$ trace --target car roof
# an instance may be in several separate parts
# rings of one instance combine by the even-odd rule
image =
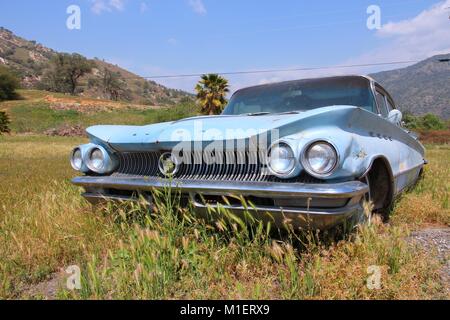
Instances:
[[[264,84],[253,86],[246,87],[236,90],[236,92],[235,93],[249,89],[263,88],[271,86],[282,85],[291,83],[312,82],[318,82],[326,80],[343,80],[341,81],[355,79],[366,80],[370,83],[378,84],[379,85],[374,79],[368,76],[364,75],[343,75],[341,76],[320,77],[314,78],[308,78],[292,80],[285,81],[279,82],[275,82]]]

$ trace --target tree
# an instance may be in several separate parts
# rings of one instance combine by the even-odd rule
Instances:
[[[16,99],[17,98],[17,94],[15,90],[18,89],[20,84],[18,78],[10,71],[5,67],[4,66],[0,66],[0,101]]]
[[[51,91],[75,94],[78,84],[80,78],[91,71],[94,66],[93,62],[78,54],[59,53],[50,61],[50,67],[44,75],[44,82],[46,87]]]
[[[195,89],[197,93],[197,100],[201,108],[201,113],[209,115],[219,114],[227,103],[226,95],[229,91],[228,86],[229,88],[228,82],[229,81],[217,74],[206,74],[201,77],[201,79],[196,86]]]
[[[125,96],[126,90],[126,82],[121,78],[120,73],[111,71],[105,67],[103,72],[102,83],[103,90],[105,95],[107,95],[109,99],[117,101],[122,97]]]
[[[3,133],[9,133],[10,131],[9,127],[10,121],[8,116],[5,112],[1,111],[0,112],[0,135]]]

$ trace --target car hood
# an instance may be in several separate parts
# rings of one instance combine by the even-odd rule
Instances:
[[[257,135],[276,132],[279,137],[293,134],[307,127],[325,125],[337,121],[353,110],[360,109],[353,106],[331,106],[298,113],[263,115],[235,115],[203,116],[188,118],[176,121],[140,126],[104,125],[89,127],[87,132],[92,142],[106,144],[110,147],[117,150],[145,150],[157,148],[170,148],[181,141],[186,141],[207,143],[219,140],[232,140],[249,139]]]

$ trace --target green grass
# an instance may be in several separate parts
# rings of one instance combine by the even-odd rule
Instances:
[[[75,174],[68,163],[68,155],[72,147],[86,141],[82,139],[14,135],[0,137],[0,298],[30,298],[26,289],[46,280],[53,273],[72,265],[80,266],[82,274],[82,290],[73,292],[60,288],[58,298],[81,299],[132,299],[137,298],[160,299],[175,298],[240,299],[244,298],[305,299],[438,299],[447,298],[438,276],[440,265],[431,252],[424,252],[404,241],[410,231],[431,224],[449,224],[448,191],[449,171],[446,160],[450,157],[450,148],[446,146],[428,146],[428,164],[424,179],[414,191],[405,195],[398,203],[390,223],[384,224],[375,219],[372,225],[364,227],[350,239],[337,243],[325,244],[312,235],[298,239],[294,236],[276,237],[262,225],[254,224],[250,227],[243,227],[239,220],[223,218],[220,222],[206,222],[195,218],[190,210],[176,205],[176,200],[160,193],[156,211],[152,215],[141,206],[131,204],[92,209],[80,196],[80,189],[70,184],[69,179]],[[366,287],[367,269],[370,265],[380,266],[382,271],[382,289],[370,290]],[[43,294],[35,293],[30,297],[43,298]]]
[[[100,112],[93,114],[88,114],[82,113],[72,110],[52,110],[46,104],[38,104],[28,105],[24,104],[16,106],[10,109],[9,113],[11,117],[11,131],[18,133],[43,133],[45,130],[58,127],[66,124],[71,125],[81,125],[84,127],[88,127],[92,125],[104,124],[141,125],[149,124],[179,119],[180,117],[189,116],[189,113],[176,108],[159,110],[127,110],[127,109],[108,112]]]
[[[195,115],[196,111],[194,106],[190,104],[185,104],[157,109],[139,109],[124,102],[112,102],[121,106],[121,108],[106,111],[86,112],[80,112],[76,110],[55,110],[45,98],[50,93],[36,90],[19,90],[19,95],[23,98],[15,101],[0,102],[0,110],[5,110],[11,118],[11,130],[15,133],[28,133],[43,134],[46,130],[57,128],[64,125],[80,125],[83,127],[88,127],[92,125],[105,124],[143,125],[167,121],[171,121]],[[83,98],[51,93],[53,97],[61,99],[69,99],[69,101],[78,102],[85,100]],[[105,105],[109,104],[106,100]]]

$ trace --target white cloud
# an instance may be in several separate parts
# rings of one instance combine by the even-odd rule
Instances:
[[[100,14],[104,12],[112,12],[113,10],[118,11],[123,11],[125,3],[124,4],[125,0],[89,0],[92,4],[91,9],[95,14]]]
[[[450,10],[450,0],[446,0],[438,3],[423,11],[414,17],[396,22],[387,22],[376,32],[375,36],[383,40],[382,44],[370,50],[363,54],[351,57],[338,63],[334,67],[318,70],[283,72],[273,72],[261,74],[233,75],[226,76],[229,81],[232,91],[248,86],[288,80],[326,76],[350,74],[367,74],[383,70],[394,69],[407,66],[407,64],[367,67],[340,68],[339,66],[410,60],[421,60],[437,54],[450,53],[450,22],[449,18]],[[182,78],[157,79],[155,80],[167,86],[192,92],[198,77]],[[173,74],[182,73],[172,70],[158,70],[154,69],[152,74]],[[218,70],[191,70],[185,73],[195,73],[199,71],[209,71],[213,72]],[[301,65],[287,65],[282,68],[301,68]],[[328,66],[325,61],[321,66]]]
[[[448,0],[434,5],[429,9],[423,11],[418,15],[416,17],[398,22],[391,22],[384,24],[378,32],[380,36],[388,37],[393,36],[411,36],[424,35],[428,33],[444,27],[448,29],[449,27],[448,11],[446,10],[450,5],[450,0]]]
[[[421,60],[437,54],[450,53],[450,22],[449,17],[450,11],[446,8],[450,7],[450,0],[446,0],[438,3],[423,11],[413,18],[404,20],[397,22],[389,22],[385,24],[377,31],[376,36],[384,41],[382,45],[362,55],[348,59],[345,63],[364,63],[390,61],[413,60]],[[399,67],[397,66],[391,66],[390,69]],[[386,69],[387,67],[381,68]]]
[[[202,1],[203,0],[188,0],[188,3],[189,5],[195,13],[202,15],[204,15],[208,12],[207,11]]]
[[[349,74],[367,74],[379,71],[399,68],[407,66],[406,64],[366,67],[342,68],[338,66],[347,65],[355,65],[399,61],[420,60],[425,59],[438,54],[446,53],[450,53],[450,22],[449,18],[450,10],[450,0],[446,0],[438,3],[423,11],[416,16],[411,18],[396,22],[389,22],[383,25],[381,29],[377,31],[376,36],[384,41],[381,45],[361,55],[352,57],[341,62],[330,68],[318,70],[286,72],[279,72],[267,73],[263,75],[259,74],[253,74],[242,76],[234,76],[229,79],[235,89],[251,85],[295,79],[303,78]],[[286,66],[286,68],[302,68],[298,66]]]

